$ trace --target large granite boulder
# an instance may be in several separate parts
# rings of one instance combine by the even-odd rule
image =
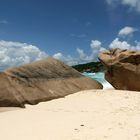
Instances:
[[[113,49],[108,51],[102,52],[99,55],[99,60],[101,61],[105,68],[106,69],[105,74],[105,78],[113,87],[117,89],[128,90],[140,91],[140,51],[123,50],[119,49]]]
[[[11,106],[12,106],[24,107],[25,104],[29,104],[33,105],[38,103],[42,101],[45,101],[57,98],[63,97],[70,94],[83,90],[92,89],[102,89],[102,85],[96,81],[92,79],[83,76],[77,71],[71,67],[66,65],[63,63],[57,60],[50,57],[49,58],[31,63],[32,64],[27,64],[22,66],[8,69],[3,72],[0,73],[0,107]]]

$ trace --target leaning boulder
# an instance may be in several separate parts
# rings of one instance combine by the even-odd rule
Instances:
[[[99,60],[101,61],[104,66],[106,71],[105,72],[105,78],[114,88],[124,90],[129,90],[140,91],[140,51],[123,50],[119,49],[113,49],[108,51],[102,52],[101,52],[99,56]]]
[[[12,106],[19,107],[24,107],[25,104],[29,104],[33,105],[38,103],[42,101],[52,100],[53,99],[63,97],[70,94],[83,90],[92,89],[101,89],[102,85],[96,81],[92,79],[82,76],[79,72],[75,70],[71,67],[53,58],[49,57],[50,58],[30,63],[32,64],[27,64],[22,66],[8,69],[3,72],[0,73],[0,107]]]

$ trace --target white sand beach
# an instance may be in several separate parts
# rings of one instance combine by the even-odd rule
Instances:
[[[91,90],[87,91],[83,91],[67,96],[67,97],[50,101],[41,103],[37,105],[31,106],[26,104],[26,109],[16,108],[9,111],[9,108],[1,108],[0,119],[0,139],[3,140],[139,140],[140,138],[140,92],[123,91],[111,90]]]

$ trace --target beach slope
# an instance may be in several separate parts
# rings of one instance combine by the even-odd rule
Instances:
[[[21,109],[12,111],[2,112],[0,114],[0,138],[4,140],[107,140],[105,139],[112,140],[133,140],[140,140],[140,93],[138,92],[123,91],[111,90],[89,90],[87,91],[82,91],[68,96],[64,98],[54,100],[46,102],[43,102],[39,104],[34,106],[26,105],[26,109]]]

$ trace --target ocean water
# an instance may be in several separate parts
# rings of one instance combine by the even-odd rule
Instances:
[[[104,77],[104,73],[103,72],[91,73],[84,72],[83,74],[82,72],[83,75],[89,77],[98,81],[102,84],[104,89],[106,89],[113,88],[111,84],[106,81]]]

